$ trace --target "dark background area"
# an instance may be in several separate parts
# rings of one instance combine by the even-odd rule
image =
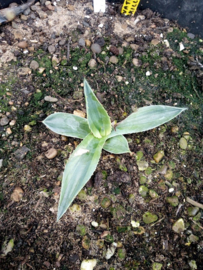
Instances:
[[[139,5],[139,9],[144,9],[149,8],[161,14],[161,16],[178,22],[182,27],[187,28],[188,31],[194,34],[201,35],[199,36],[203,37],[203,0],[149,0],[141,0]],[[0,7],[2,8],[7,7],[10,3],[15,2],[20,3],[28,1],[24,0],[25,1],[18,0],[0,0]],[[107,2],[114,3],[124,3],[124,0],[106,0]]]

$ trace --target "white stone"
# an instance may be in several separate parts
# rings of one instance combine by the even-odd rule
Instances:
[[[180,49],[178,50],[181,51],[185,49],[185,48],[182,42],[180,42],[179,45]]]
[[[133,220],[131,220],[131,224],[133,228],[138,228],[140,225],[140,223]]]
[[[81,269],[82,270],[93,270],[93,269],[96,265],[97,264],[97,260],[95,259],[92,259],[88,260],[83,260],[81,266],[80,270]]]
[[[113,256],[117,247],[117,243],[113,242],[109,248],[107,250],[105,258],[108,260]]]

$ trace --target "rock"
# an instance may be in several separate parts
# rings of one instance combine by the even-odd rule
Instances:
[[[98,37],[95,41],[95,43],[101,46],[102,48],[105,44],[105,41],[103,37]]]
[[[185,229],[185,227],[184,220],[181,218],[177,220],[172,227],[172,230],[177,233],[180,233],[184,231]]]
[[[119,55],[119,49],[118,49],[113,45],[111,45],[109,51],[116,55]]]
[[[25,125],[24,127],[24,131],[27,132],[31,132],[32,128],[28,125]]]
[[[122,261],[125,259],[126,255],[126,250],[123,248],[119,248],[117,252],[118,256],[118,258],[121,262]]]
[[[45,155],[48,159],[52,159],[56,157],[58,152],[57,151],[56,149],[52,148],[50,148],[45,154]]]
[[[23,41],[19,42],[17,46],[20,48],[24,49],[28,47],[28,43],[26,41]]]
[[[50,45],[49,47],[48,45],[48,50],[50,54],[54,54],[55,50],[55,46],[54,45]]]
[[[82,240],[82,247],[87,250],[91,249],[90,248],[90,239],[86,236],[84,236]]]
[[[173,196],[171,197],[167,197],[166,200],[170,205],[176,207],[179,203],[178,197],[177,196]]]
[[[20,41],[23,37],[23,33],[19,30],[18,29],[13,31],[14,37],[16,39],[20,39]]]
[[[77,197],[79,200],[84,201],[87,199],[87,194],[85,190],[81,190],[78,194]]]
[[[31,10],[32,9],[28,8],[22,13],[27,16],[31,13]]]
[[[82,38],[80,38],[78,42],[78,45],[82,47],[85,47],[85,40]]]
[[[115,56],[111,56],[109,60],[111,63],[116,64],[118,63],[118,58]]]
[[[81,236],[85,236],[86,232],[87,234],[87,230],[86,226],[82,225],[83,224],[78,224],[76,228],[76,232]]]
[[[44,71],[46,69],[44,67],[40,67],[38,71],[41,75]]]
[[[152,39],[151,41],[151,45],[155,46],[159,44],[161,42],[157,39]]]
[[[118,48],[119,52],[119,55],[122,55],[124,51],[122,47],[120,47]]]
[[[123,77],[118,75],[119,76],[116,76],[118,82],[121,82],[123,79]]]
[[[0,170],[2,168],[3,164],[3,159],[0,159]]]
[[[125,183],[129,183],[131,182],[131,178],[130,174],[126,172],[116,171],[115,173],[107,177],[107,181],[110,182],[118,182]]]
[[[133,58],[132,62],[134,66],[139,67],[142,65],[142,61],[136,58]]]
[[[49,96],[45,96],[44,99],[45,101],[53,103],[57,102],[59,100],[57,98]]]
[[[150,197],[153,199],[160,197],[159,196],[156,191],[155,191],[151,189],[150,188],[149,193]]]
[[[11,200],[17,202],[18,202],[22,199],[24,191],[23,193],[23,191],[20,187],[16,187],[11,195]]]
[[[190,39],[194,39],[195,37],[195,35],[191,33],[188,33],[187,35]]]
[[[29,150],[30,152],[30,149],[25,146],[22,146],[22,147],[14,152],[14,156],[19,160],[21,160],[25,157]]]
[[[108,247],[105,257],[108,261],[112,256],[113,256],[117,247],[117,243],[113,242],[109,248]]]
[[[152,264],[152,270],[161,270],[161,269],[163,265],[160,263],[155,262],[153,263]]]
[[[14,239],[12,239],[9,241],[5,240],[2,245],[1,252],[1,257],[5,257],[9,252],[11,252],[14,246]]]
[[[157,152],[153,157],[153,158],[157,164],[158,163],[159,163],[164,156],[164,151],[160,150],[162,151]]]
[[[185,48],[182,42],[180,42],[179,45],[179,51],[183,51]]]
[[[199,239],[200,238],[192,234],[188,237],[188,242],[192,243],[196,243]]]
[[[137,51],[139,47],[139,45],[134,44],[130,44],[130,46],[133,50]]]
[[[82,208],[81,207],[81,206],[77,204],[74,204],[70,206],[69,209],[69,210],[71,214],[76,213],[81,213]]]
[[[188,215],[191,217],[193,217],[198,213],[199,209],[198,207],[188,207],[187,210]]]
[[[100,225],[95,221],[92,221],[91,224],[91,225],[96,228]]]
[[[7,125],[9,123],[9,119],[5,116],[3,117],[2,117],[0,121],[0,125],[3,126]]]
[[[11,128],[7,128],[6,130],[6,134],[9,135],[13,134],[12,133],[12,132]]]
[[[184,150],[187,149],[187,144],[188,146],[187,140],[183,137],[182,137],[179,142],[179,144],[180,148]]]
[[[196,270],[197,268],[198,270],[197,265],[195,260],[191,260],[190,262],[189,260],[189,265],[191,268],[191,270]]]
[[[30,68],[33,70],[37,70],[39,67],[39,65],[37,61],[33,60],[32,60],[30,64]]]
[[[149,224],[154,222],[158,220],[158,216],[149,212],[145,212],[143,215],[143,220],[145,224]]]
[[[95,59],[90,59],[89,64],[88,62],[88,66],[92,69],[96,67],[97,65],[97,63]]]
[[[87,260],[84,260],[82,261],[80,270],[93,270],[93,269],[96,265],[97,264],[97,260],[95,259],[91,259]]]
[[[88,39],[85,40],[85,45],[88,47],[92,46],[91,45],[91,41]]]
[[[64,39],[66,38],[62,39],[59,41],[59,45],[62,46],[66,44],[66,39]]]
[[[111,201],[108,197],[104,197],[101,202],[100,204],[102,208],[106,209],[111,205]]]
[[[138,170],[141,171],[143,171],[147,169],[148,167],[149,166],[147,161],[137,161]]]
[[[99,44],[95,43],[91,45],[91,49],[93,53],[99,54],[101,51],[101,46]]]
[[[47,18],[48,14],[47,16],[47,12],[46,14],[45,12],[41,10],[38,10],[36,11],[38,15],[40,18],[40,19],[44,19]]]
[[[80,110],[74,110],[73,114],[77,116],[79,116],[83,118],[85,118],[86,115],[85,112],[84,112]]]
[[[142,185],[142,187],[141,185],[139,189],[139,193],[142,197],[146,197],[148,192],[148,188],[147,187]]]
[[[58,66],[59,62],[59,60],[56,55],[53,55],[52,60],[52,66],[54,67]]]
[[[30,74],[31,74],[31,69],[27,67],[21,67],[23,68],[19,68],[18,71],[18,75],[20,76],[24,76]]]
[[[171,181],[173,177],[173,171],[171,170],[167,170],[166,174],[164,176],[167,180]]]

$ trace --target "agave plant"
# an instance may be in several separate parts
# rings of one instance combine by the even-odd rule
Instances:
[[[127,140],[123,135],[145,131],[155,128],[169,121],[183,112],[187,108],[182,108],[160,105],[153,105],[140,108],[125,119],[116,125],[116,128],[113,128],[109,117],[106,111],[93,92],[90,86],[86,80],[84,80],[84,90],[86,105],[87,119],[67,113],[60,112],[49,115],[43,122],[49,129],[58,134],[76,138],[83,139],[70,156],[64,171],[62,181],[61,191],[58,209],[57,220],[59,220],[67,210],[76,196],[88,181],[94,172],[101,156],[102,149],[111,153],[116,154],[130,153],[130,151]]]

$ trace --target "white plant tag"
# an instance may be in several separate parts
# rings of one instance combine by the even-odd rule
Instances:
[[[98,12],[105,12],[105,0],[93,0],[94,7],[94,11],[95,13]]]

